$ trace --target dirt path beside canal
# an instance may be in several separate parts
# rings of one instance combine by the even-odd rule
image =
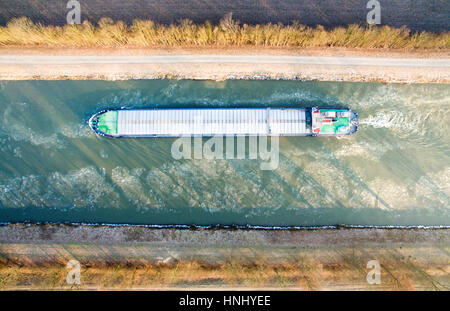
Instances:
[[[165,78],[182,79],[219,80],[232,79],[270,79],[336,81],[362,81],[412,83],[450,83],[450,55],[448,51],[395,51],[335,49],[312,50],[259,48],[236,48],[148,49],[58,49],[34,48],[0,48],[0,80],[62,80],[66,79],[81,80],[91,79],[96,80],[161,79]]]
[[[17,225],[0,226],[0,289],[70,289],[65,280],[67,261],[74,259],[80,261],[82,282],[76,289],[247,289],[252,288],[317,290],[332,289],[353,290],[357,289],[448,290],[450,285],[450,236],[447,229],[336,229],[302,230],[198,230],[156,229],[141,227],[76,226],[60,225]],[[367,283],[367,263],[371,260],[377,260],[381,267],[381,285],[371,285]]]

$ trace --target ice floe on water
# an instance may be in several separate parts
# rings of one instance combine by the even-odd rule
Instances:
[[[421,176],[413,185],[414,192],[416,196],[420,199],[422,204],[424,207],[431,206],[450,206],[450,167],[447,166],[438,171],[425,175]]]
[[[13,140],[18,141],[23,141],[28,142],[36,146],[41,146],[47,149],[52,148],[60,149],[64,147],[64,143],[58,138],[57,134],[52,134],[48,136],[42,135],[35,132],[30,129],[25,127],[21,125],[16,124],[9,128],[9,135]]]
[[[109,155],[106,151],[102,149],[102,150],[99,151],[99,154],[101,158],[106,159],[110,156]]]
[[[344,102],[352,107],[356,110],[367,109],[376,109],[381,106],[390,105],[401,105],[404,99],[399,91],[398,87],[394,85],[379,85],[374,87],[371,85],[364,85],[361,84],[351,87],[347,93],[343,93],[341,98]]]
[[[15,148],[14,147],[13,153],[14,151],[14,156],[18,158],[22,158],[22,149],[19,147]]]
[[[58,149],[63,147],[63,142],[58,137],[56,133],[43,134],[31,128],[30,123],[31,125],[30,118],[34,115],[29,103],[20,102],[16,103],[11,103],[1,112],[0,135],[9,137],[15,141],[23,141],[28,142],[35,146],[41,146],[45,148],[56,148]]]
[[[165,97],[170,99],[171,98],[174,96],[176,90],[180,88],[178,83],[176,82],[170,82],[169,85],[162,89],[161,92]]]
[[[89,208],[105,206],[114,206],[114,202],[118,197],[114,192],[114,188],[106,180],[103,172],[99,171],[93,167],[86,167],[64,174],[57,172],[52,172],[48,176],[38,175],[29,175],[10,178],[5,178],[0,181],[0,202],[3,207],[15,208],[32,207],[55,207],[63,209],[80,208]]]
[[[122,167],[117,167],[112,170],[111,178],[114,184],[120,188],[123,195],[132,203],[139,209],[147,209],[153,207],[157,207],[155,201],[151,199],[149,195],[150,193],[141,178],[141,177],[145,170],[143,168],[129,169]]]
[[[313,92],[309,90],[303,90],[294,92],[288,91],[276,91],[267,98],[261,100],[267,105],[273,105],[278,106],[283,105],[289,107],[293,105],[301,105],[304,107],[308,107],[318,105],[327,107],[334,106],[334,107],[343,105],[339,100],[335,98],[321,93]]]
[[[8,81],[0,81],[0,93],[5,89],[8,83]]]
[[[223,160],[209,160],[205,161],[191,161],[167,163],[160,167],[149,170],[146,180],[150,189],[168,204],[176,202],[181,205],[188,207],[197,207],[211,211],[218,210],[233,210],[253,208],[262,206],[276,208],[283,204],[283,191],[278,182],[274,180],[265,188],[261,183],[261,171],[257,167],[246,166],[247,170],[236,162]]]
[[[356,141],[354,140],[348,143],[342,142],[342,145],[333,151],[335,156],[338,158],[354,157],[361,158],[372,161],[378,161],[379,159],[387,150],[386,148],[379,148],[365,141]]]
[[[77,124],[72,122],[61,127],[58,131],[58,133],[60,133],[64,136],[71,138],[77,138],[90,137],[88,136],[94,137],[95,135],[86,123],[79,123]]]
[[[147,104],[147,105],[151,105],[152,103],[148,97],[143,95],[141,91],[137,90],[122,90],[113,92],[109,95],[102,98],[96,105],[98,110],[107,109],[121,109],[119,108],[128,109],[142,107]]]

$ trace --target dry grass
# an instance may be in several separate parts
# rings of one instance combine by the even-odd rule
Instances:
[[[24,17],[11,20],[6,27],[0,27],[0,46],[33,46],[56,47],[118,47],[122,46],[137,47],[155,47],[166,46],[179,47],[202,46],[240,46],[317,48],[330,47],[360,48],[367,49],[377,48],[400,49],[450,49],[450,32],[439,33],[425,32],[412,33],[407,27],[397,28],[386,26],[367,26],[351,25],[327,30],[320,26],[313,28],[305,26],[295,22],[290,25],[275,24],[255,25],[241,24],[227,14],[217,26],[207,22],[203,24],[195,24],[189,20],[183,20],[176,24],[166,25],[158,24],[149,20],[136,20],[129,26],[120,21],[116,22],[108,18],[102,18],[96,26],[86,21],[80,25],[48,26],[33,23],[30,19]]]
[[[41,289],[45,290],[64,289],[131,289],[208,287],[213,288],[276,288],[285,289],[320,290],[326,288],[331,285],[344,288],[407,290],[416,290],[415,284],[430,283],[422,277],[413,274],[411,269],[402,266],[402,262],[394,261],[388,270],[384,265],[382,272],[383,286],[378,288],[370,288],[365,281],[365,271],[358,271],[345,261],[323,264],[315,262],[310,258],[304,258],[295,261],[275,264],[251,263],[245,263],[234,261],[229,261],[222,263],[208,264],[193,260],[168,264],[112,264],[98,263],[82,265],[81,276],[81,285],[66,285],[66,275],[68,271],[64,265],[55,264],[47,266],[33,265],[0,264],[0,290],[23,289]],[[439,286],[433,289],[445,289],[443,285],[434,280]]]
[[[66,284],[67,262],[74,259],[81,263],[81,285],[72,287],[78,289],[140,289],[163,288],[269,288],[315,290],[327,289],[406,290],[450,290],[449,248],[444,235],[443,242],[419,246],[412,243],[422,243],[418,240],[409,242],[410,246],[393,246],[388,241],[380,242],[380,246],[372,247],[331,245],[323,247],[283,247],[272,245],[264,247],[193,245],[188,246],[172,245],[168,241],[162,244],[153,245],[137,243],[128,244],[58,243],[39,243],[34,244],[0,243],[0,290],[21,289],[71,289],[70,285]],[[381,266],[381,285],[369,285],[366,281],[368,270],[366,266],[368,260],[378,259]],[[389,241],[394,241],[397,237],[389,237]]]
[[[239,264],[235,262],[228,262],[223,264],[207,265],[194,261],[182,263],[135,266],[119,265],[114,266],[96,265],[83,268],[81,272],[82,278],[82,285],[77,288],[119,289],[180,287],[199,287],[203,286],[261,288],[266,287],[320,289],[319,285],[308,279],[297,266],[288,264],[284,265],[267,266]],[[48,289],[68,288],[65,279],[67,271],[64,266],[52,266],[48,267],[7,265],[0,267],[0,290],[19,288]],[[315,269],[311,266],[307,270]]]

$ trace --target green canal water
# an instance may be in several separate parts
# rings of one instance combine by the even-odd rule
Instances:
[[[221,82],[201,81],[149,80],[113,82],[95,81],[38,81],[0,82],[0,222],[70,222],[162,225],[166,224],[292,226],[323,226],[340,224],[386,226],[450,226],[450,86],[437,84],[393,85],[366,83],[280,81],[227,81]],[[105,108],[204,107],[316,107],[349,107],[359,113],[361,123],[359,131],[354,135],[343,138],[282,137],[279,141],[279,164],[276,170],[261,170],[261,159],[173,159],[170,148],[176,139],[163,138],[131,139],[110,139],[97,136],[88,127],[87,120],[94,113]]]

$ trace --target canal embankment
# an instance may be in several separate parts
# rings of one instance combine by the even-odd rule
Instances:
[[[88,226],[11,224],[0,227],[0,289],[150,289],[154,288],[179,289],[274,289],[328,290],[345,289],[384,290],[388,289],[407,290],[446,290],[449,285],[449,235],[445,229],[375,229],[265,230],[224,230],[212,229],[196,230],[156,229],[132,226]],[[71,259],[80,262],[81,285],[66,284],[67,264]],[[380,264],[381,284],[368,284],[367,277],[369,271],[368,262],[375,260]]]

